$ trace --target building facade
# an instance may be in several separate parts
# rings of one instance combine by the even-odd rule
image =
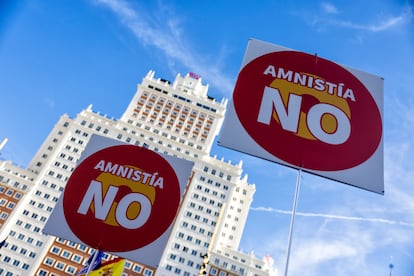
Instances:
[[[7,238],[5,246],[0,249],[0,275],[73,275],[87,260],[94,249],[42,233],[43,228],[92,133],[189,160],[194,162],[192,178],[179,210],[169,239],[158,267],[151,267],[127,261],[125,267],[125,275],[198,275],[207,269],[204,256],[215,256],[215,265],[208,264],[208,268],[219,273],[210,275],[276,275],[272,267],[266,267],[261,260],[237,251],[241,238],[255,190],[255,185],[249,184],[242,170],[242,162],[234,163],[210,156],[210,150],[223,122],[227,99],[217,101],[207,95],[208,88],[197,75],[190,73],[185,76],[177,75],[174,82],[155,77],[155,73],[151,70],[138,85],[136,92],[121,118],[113,119],[93,111],[91,105],[73,118],[65,114],[58,121],[27,167],[23,169],[4,161],[0,167],[1,214],[0,239]],[[116,257],[105,254],[107,260]]]

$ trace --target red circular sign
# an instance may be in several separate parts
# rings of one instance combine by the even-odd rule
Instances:
[[[325,59],[295,51],[280,51],[263,55],[253,60],[244,67],[239,74],[233,95],[233,100],[236,113],[242,125],[255,142],[272,155],[294,166],[315,170],[326,171],[333,171],[351,168],[364,162],[374,153],[380,142],[382,134],[382,121],[380,112],[371,94],[358,78],[342,67]]]
[[[134,250],[145,246],[154,241],[164,233],[173,221],[179,204],[180,196],[180,185],[174,170],[166,160],[156,153],[141,147],[129,145],[119,145],[102,149],[87,157],[73,172],[66,186],[63,197],[63,209],[66,220],[73,233],[82,241],[92,247],[111,252],[121,252]]]

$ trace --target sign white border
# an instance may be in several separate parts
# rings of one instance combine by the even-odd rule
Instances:
[[[161,236],[151,243],[143,247],[134,250],[123,252],[109,252],[121,257],[153,267],[157,267],[164,251],[172,228],[172,223]],[[64,192],[62,192],[61,196],[47,222],[43,231],[48,234],[57,236],[77,243],[84,244],[71,230],[64,216],[63,201]],[[184,191],[189,180],[194,163],[190,161],[167,155],[159,153],[155,153],[162,156],[173,168],[180,184],[180,197],[182,198]],[[96,135],[92,135],[87,145],[78,162],[79,165],[89,156],[102,149],[118,145],[124,145],[125,143],[112,139]],[[113,233],[113,239],[122,239],[123,237],[117,236],[117,233]],[[89,231],[94,231],[94,229],[89,229]],[[85,229],[89,226],[85,225]]]
[[[384,187],[383,134],[376,150],[371,157],[361,164],[355,167],[349,169],[333,171],[324,171],[312,170],[295,166],[280,159],[271,154],[253,140],[242,125],[235,111],[233,101],[231,99],[227,112],[218,140],[218,145],[232,149],[280,164],[298,169],[333,180],[380,194],[384,194]],[[345,66],[341,66],[352,74],[361,81],[371,94],[380,112],[381,119],[383,122],[383,79],[379,77],[351,68]],[[253,60],[263,55],[274,52],[283,51],[294,51],[294,50],[254,39],[250,39],[243,59],[240,71]]]

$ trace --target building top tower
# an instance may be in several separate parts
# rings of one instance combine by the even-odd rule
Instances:
[[[154,77],[154,71],[150,71],[139,85],[138,83],[137,91],[129,105],[122,116],[120,121],[140,127],[144,123],[154,134],[159,134],[166,135],[173,140],[179,139],[184,149],[194,151],[198,158],[209,154],[215,137],[222,126],[227,103],[227,99],[223,99],[218,103],[214,98],[207,96],[208,85],[203,85],[201,77],[193,73],[189,73],[183,78],[179,73],[173,83],[164,79]]]

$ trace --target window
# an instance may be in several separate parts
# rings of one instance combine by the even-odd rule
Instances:
[[[53,246],[51,250],[51,253],[58,255],[61,250],[62,249],[56,246]]]
[[[134,265],[133,270],[135,272],[141,273],[143,268],[142,266],[138,265]]]
[[[48,257],[44,260],[44,264],[48,266],[52,266],[54,262],[54,259]]]
[[[75,254],[73,255],[71,260],[74,262],[79,263],[81,262],[82,258],[80,255]]]
[[[148,276],[152,276],[153,275],[153,271],[146,268],[145,267],[143,275]]]
[[[5,220],[7,219],[8,215],[8,213],[4,212],[3,211],[0,215],[0,219]]]
[[[79,244],[78,247],[79,250],[83,252],[86,252],[87,247],[85,245],[81,244]]]
[[[65,264],[59,261],[55,264],[55,268],[59,270],[63,270],[65,266]]]
[[[76,271],[76,268],[71,266],[69,266],[66,268],[66,272],[70,274],[70,275],[74,275]]]
[[[61,255],[63,258],[68,259],[70,258],[71,254],[69,251],[65,250],[64,250]]]
[[[38,273],[38,276],[47,276],[48,273],[49,272],[42,269],[40,269]]]

